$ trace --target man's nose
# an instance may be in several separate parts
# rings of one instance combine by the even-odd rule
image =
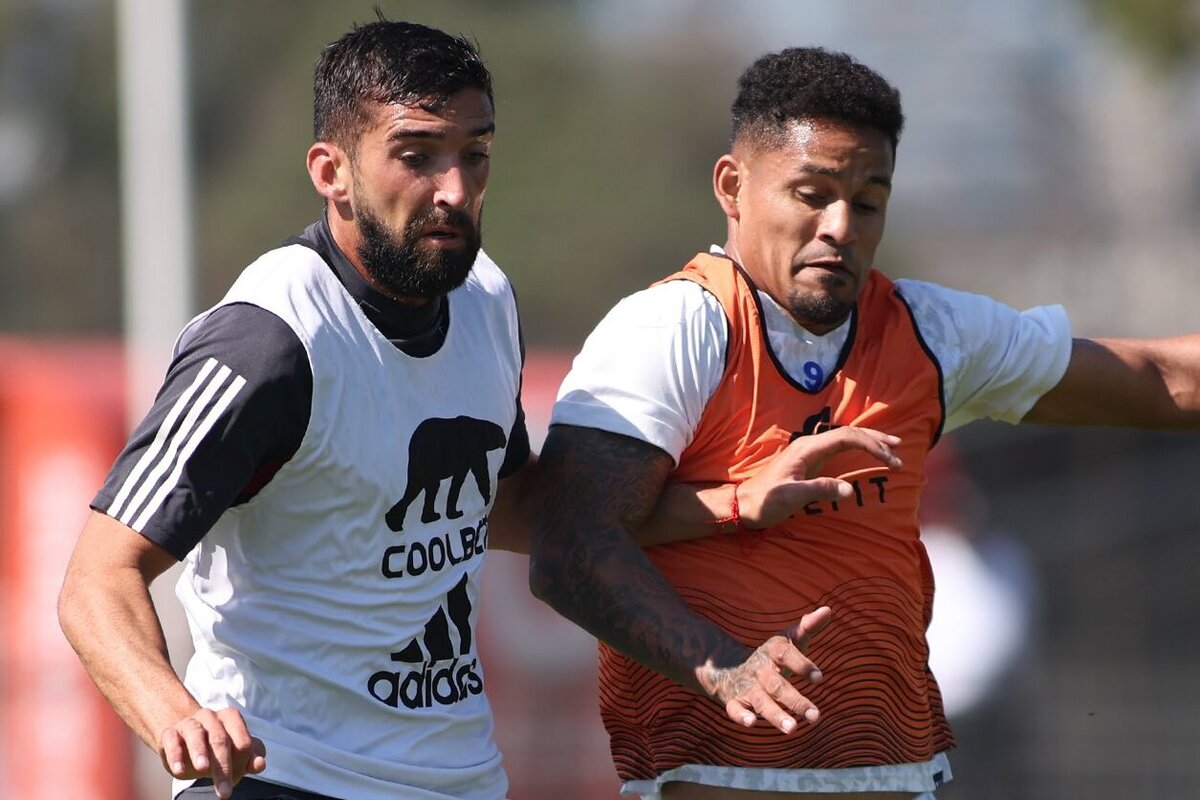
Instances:
[[[847,201],[839,200],[828,205],[822,210],[818,236],[821,240],[833,245],[845,245],[854,239],[854,224],[851,204]]]
[[[439,174],[434,199],[434,205],[456,209],[466,208],[470,201],[470,195],[463,168],[458,164],[452,164]]]

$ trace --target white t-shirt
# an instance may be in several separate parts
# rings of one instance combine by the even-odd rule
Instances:
[[[728,335],[727,320],[718,299],[691,280],[675,280],[650,287],[621,300],[590,334],[561,387],[552,414],[552,423],[596,428],[633,437],[661,448],[676,461],[691,441],[704,409],[723,376]],[[920,334],[942,369],[947,431],[984,417],[1017,424],[1043,394],[1056,385],[1065,372],[1071,353],[1071,331],[1065,311],[1060,305],[1039,307],[1020,312],[987,296],[972,294],[921,281],[901,279],[894,282],[899,293],[911,309]],[[770,347],[792,378],[815,389],[836,366],[850,329],[849,321],[821,337],[808,332],[767,295],[760,291]]]

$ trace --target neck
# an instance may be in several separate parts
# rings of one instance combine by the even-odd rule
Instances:
[[[335,244],[349,263],[368,286],[375,291],[396,302],[409,307],[421,307],[429,304],[434,298],[422,296],[404,295],[391,290],[377,281],[371,274],[363,262],[359,252],[362,239],[361,233],[352,216],[341,212],[335,207],[328,207],[326,215],[331,235]]]
[[[732,235],[728,236],[723,246],[723,252],[738,264],[744,266],[736,240]]]

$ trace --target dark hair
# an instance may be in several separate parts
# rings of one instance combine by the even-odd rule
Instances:
[[[816,47],[786,48],[759,58],[738,79],[739,92],[732,106],[731,144],[740,140],[753,140],[760,144],[772,144],[783,134],[789,122],[801,120],[826,120],[876,129],[888,136],[895,150],[904,122],[899,92],[877,73],[845,54]]]
[[[366,103],[420,103],[422,108],[436,112],[455,93],[466,88],[481,89],[492,100],[492,78],[475,45],[464,37],[451,35],[421,24],[385,20],[381,14],[378,21],[356,26],[349,32],[323,49],[317,61],[314,73],[314,135],[317,141],[332,141],[352,152],[369,118]]]

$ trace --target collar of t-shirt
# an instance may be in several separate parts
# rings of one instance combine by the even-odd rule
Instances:
[[[850,318],[831,331],[823,335],[813,334],[795,321],[793,317],[767,293],[755,287],[763,313],[769,344],[777,359],[792,379],[812,390],[824,385],[827,378],[836,368],[851,328]],[[711,245],[710,254],[726,255],[721,246]]]
[[[347,291],[358,304],[370,322],[387,338],[408,355],[422,357],[430,355],[439,349],[445,338],[449,323],[449,304],[444,296],[439,295],[423,306],[411,306],[396,301],[371,287],[360,274],[334,241],[326,218],[323,214],[320,220],[307,228],[302,237],[310,241],[333,270]]]

